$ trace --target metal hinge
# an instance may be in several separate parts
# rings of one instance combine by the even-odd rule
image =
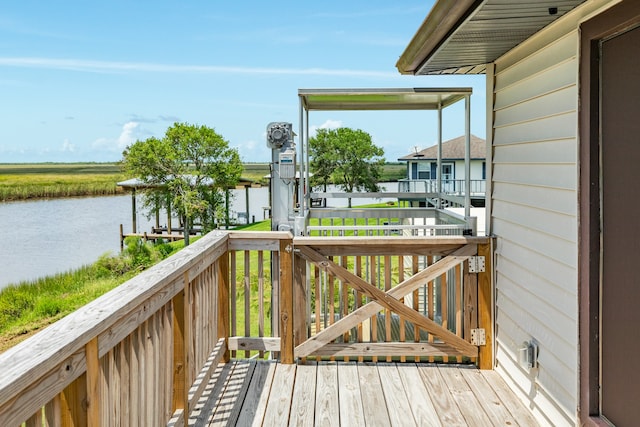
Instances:
[[[486,340],[485,329],[483,328],[478,328],[476,329],[471,329],[471,344],[476,345],[474,346],[486,345]]]
[[[473,256],[469,258],[469,272],[472,273],[476,273],[485,272],[485,257],[483,256]]]

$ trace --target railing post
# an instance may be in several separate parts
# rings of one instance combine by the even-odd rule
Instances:
[[[280,240],[280,267],[279,271],[280,281],[280,326],[281,348],[281,363],[286,364],[290,364],[294,363],[294,359],[293,296],[293,240],[291,238],[284,240]]]
[[[486,344],[479,347],[479,365],[480,369],[493,369],[493,324],[492,283],[491,277],[492,273],[492,256],[490,243],[478,245],[478,255],[484,257],[485,261],[485,271],[478,273],[478,327],[485,330]]]
[[[87,397],[87,380],[86,372],[84,373],[66,387],[61,394],[61,425],[66,426],[87,426],[87,412],[83,407]]]
[[[225,351],[222,360],[227,363],[230,359],[230,353],[228,347],[228,342],[230,322],[230,299],[229,288],[230,284],[229,277],[229,252],[226,252],[220,256],[217,262],[218,273],[217,278],[218,295],[217,302],[217,311],[218,315],[217,322],[217,339],[224,338],[225,340]]]
[[[471,330],[478,328],[478,315],[477,278],[477,274],[473,274],[469,272],[469,262],[468,260],[464,262],[463,296],[464,300],[464,322],[463,335],[469,342],[471,334]]]
[[[307,337],[307,309],[308,305],[307,301],[306,274],[307,266],[306,262],[302,257],[295,255],[293,260],[294,262],[294,296],[293,310],[294,318],[294,346],[297,346],[305,341]]]
[[[101,425],[100,412],[101,409],[99,388],[100,366],[98,347],[98,337],[94,338],[85,345],[85,353],[87,369],[86,374],[86,379],[87,395],[86,399],[87,417],[87,424],[89,427],[93,426],[97,427]]]
[[[188,273],[185,273],[183,290],[175,295],[172,300],[173,326],[173,385],[172,414],[181,409],[188,416],[188,411],[189,369],[189,354],[188,347],[190,339],[189,310],[188,298],[189,286]]]

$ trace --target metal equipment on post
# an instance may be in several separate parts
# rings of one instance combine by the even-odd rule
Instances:
[[[267,125],[267,146],[272,149],[271,178],[271,211],[272,231],[290,231],[294,234],[296,202],[295,198],[296,178],[296,155],[294,139],[294,134],[291,123],[283,122],[272,122]]]

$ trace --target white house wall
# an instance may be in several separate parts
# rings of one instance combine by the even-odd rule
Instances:
[[[513,63],[501,59],[495,63],[493,131],[492,229],[496,237],[496,350],[497,370],[511,382],[539,416],[551,425],[575,425],[578,396],[577,379],[578,342],[577,269],[577,151],[577,120],[578,32],[574,29],[547,46]],[[539,344],[539,370],[530,372],[519,365],[517,352],[524,342],[534,340]]]
[[[578,129],[579,23],[613,5],[618,1],[590,0],[566,15],[497,60],[486,79],[493,83],[492,135],[487,139],[492,141],[490,220],[492,233],[496,236],[495,289],[496,313],[496,369],[545,424],[556,426],[576,424],[579,398],[578,311],[578,143]],[[517,352],[523,342],[533,340],[539,345],[539,368],[531,371],[519,366]]]
[[[486,161],[482,160],[471,160],[470,165],[470,179],[475,180],[479,180],[483,179],[482,172],[482,164]],[[454,160],[456,161],[443,160],[443,163],[454,163],[455,175],[453,179],[465,179],[465,169],[464,160]],[[410,175],[413,168],[412,163],[417,163],[417,167],[419,171],[431,171],[431,161],[419,161],[417,162],[409,162],[409,167],[408,172]],[[414,178],[409,175],[411,179]]]
[[[479,180],[483,179],[482,174],[482,165],[483,161],[470,161],[470,179],[475,180]],[[454,161],[455,167],[455,179],[465,179],[465,164],[464,160]]]

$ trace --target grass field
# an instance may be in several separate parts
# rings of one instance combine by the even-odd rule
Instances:
[[[109,195],[118,194],[124,191],[115,184],[130,177],[124,175],[117,163],[42,163],[40,164],[0,164],[0,202],[41,198]],[[268,163],[245,163],[241,179],[266,185],[268,181],[265,177],[270,172]],[[386,163],[381,181],[394,181],[406,177],[406,165],[402,163]]]
[[[48,198],[82,196],[109,195],[117,194],[123,191],[115,184],[125,178],[118,164],[86,163],[72,163],[66,164],[45,163],[41,164],[0,164],[0,201],[23,200],[37,198]]]

